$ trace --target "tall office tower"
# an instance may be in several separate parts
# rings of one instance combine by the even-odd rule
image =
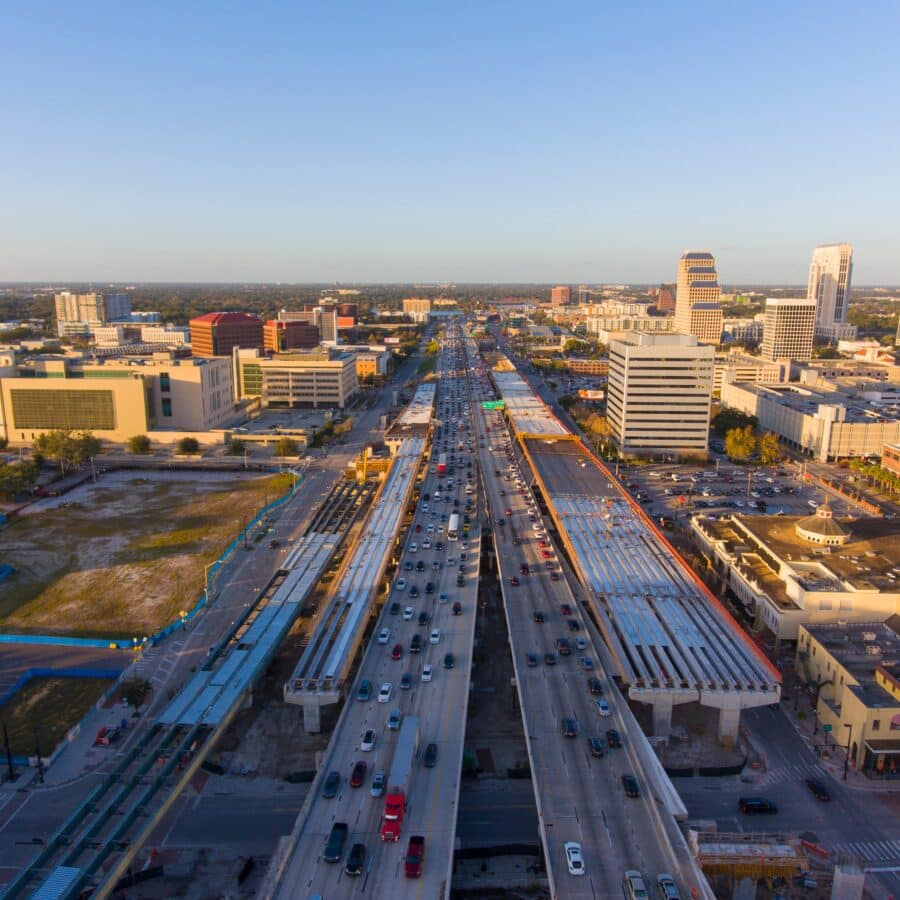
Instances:
[[[577,291],[578,289],[578,303],[583,304],[588,303],[590,299],[590,291],[587,285],[579,285]]]
[[[661,284],[659,290],[656,307],[659,312],[671,312],[675,310],[675,294],[674,285],[668,284]]]
[[[816,336],[833,341],[855,337],[856,327],[847,324],[852,268],[852,245],[844,243],[821,245],[815,248],[810,269],[807,297],[816,301]]]
[[[770,298],[766,300],[763,329],[762,358],[769,360],[789,359],[797,361],[808,361],[812,358],[813,342],[815,329],[816,303],[814,299],[804,298]]]
[[[235,347],[262,349],[264,345],[263,330],[263,322],[259,317],[241,312],[220,312],[204,314],[189,321],[193,356],[200,357],[231,356]]]
[[[707,452],[714,368],[715,348],[699,342],[697,336],[681,334],[655,334],[631,331],[621,340],[612,340],[609,350],[609,368],[607,390],[607,416],[614,440],[624,455],[652,455],[660,453],[703,454]]]
[[[569,305],[571,295],[570,288],[567,286],[557,286],[551,289],[551,304],[554,306]]]
[[[325,343],[336,343],[338,338],[337,331],[337,310],[336,306],[316,307],[316,324],[319,328],[320,340]]]
[[[430,315],[432,305],[430,299],[426,298],[404,298],[402,302],[402,307],[403,313],[407,315],[415,322],[422,323],[427,322]]]
[[[723,315],[720,304],[720,290],[714,256],[707,251],[686,251],[679,260],[675,305],[675,331],[693,335],[705,343],[718,344],[721,340]]]

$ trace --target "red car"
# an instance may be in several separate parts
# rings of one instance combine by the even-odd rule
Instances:
[[[539,547],[543,548],[547,548],[549,546],[547,541],[542,539],[538,543]]]
[[[568,604],[562,604],[560,608],[561,614],[565,616],[570,616],[573,614],[571,606]]]
[[[541,551],[541,557],[546,560],[551,558],[551,552],[548,550],[544,549],[542,550]]]
[[[367,769],[367,765],[365,761],[358,761],[354,764],[350,778],[350,786],[356,788],[361,787],[365,779]]]
[[[402,655],[402,645],[398,643],[394,645],[391,654],[391,658],[394,660],[399,660]]]
[[[508,517],[512,516],[512,512],[511,508],[507,508],[505,511],[505,515]]]

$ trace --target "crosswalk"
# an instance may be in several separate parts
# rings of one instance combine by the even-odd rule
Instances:
[[[862,842],[850,842],[838,844],[830,848],[835,855],[852,855],[869,862],[886,862],[894,860],[900,860],[900,839],[895,840],[886,840]]]
[[[788,781],[795,781],[805,779],[826,779],[829,774],[821,765],[812,763],[796,763],[772,768],[754,773],[754,784],[762,787],[779,784]]]

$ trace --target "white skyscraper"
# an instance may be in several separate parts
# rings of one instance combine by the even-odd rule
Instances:
[[[807,298],[816,301],[816,336],[833,341],[855,337],[856,327],[847,323],[852,271],[852,246],[846,243],[819,245],[814,252],[810,269]]]
[[[815,301],[808,298],[767,298],[766,303],[761,354],[764,359],[772,361],[787,359],[798,361],[809,361],[812,356],[816,307]]]

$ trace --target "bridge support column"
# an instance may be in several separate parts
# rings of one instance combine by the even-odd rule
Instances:
[[[321,732],[321,707],[319,702],[314,699],[304,701],[302,705],[303,713],[304,730],[309,734],[317,734]]]
[[[844,864],[836,866],[834,873],[834,877],[831,895],[832,900],[862,900],[863,896],[865,877],[865,873],[857,864]]]
[[[721,743],[727,746],[732,746],[735,742],[738,736],[741,708],[739,700],[736,696],[732,702],[726,702],[720,707],[718,731],[718,738]]]
[[[757,879],[751,878],[743,878],[736,881],[732,895],[732,900],[752,900],[756,897],[757,883]]]
[[[653,737],[659,737],[668,738],[671,730],[672,715],[673,707],[673,697],[664,694],[653,699],[652,704],[652,715],[653,719],[652,730]]]

